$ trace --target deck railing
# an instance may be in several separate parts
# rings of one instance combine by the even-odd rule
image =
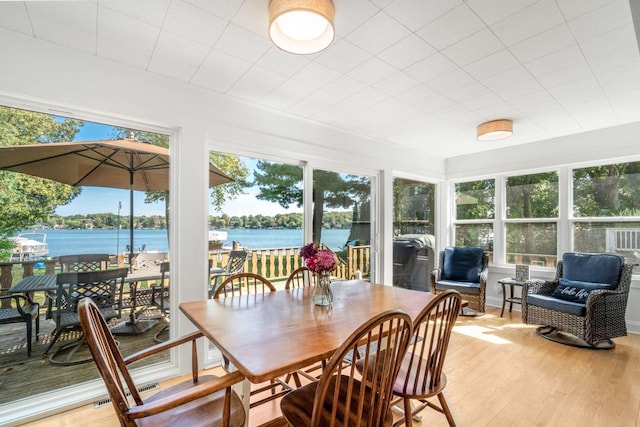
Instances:
[[[258,274],[273,280],[284,280],[297,268],[303,265],[303,259],[299,256],[300,246],[294,247],[250,249],[243,271]],[[367,245],[347,247],[346,259],[341,258],[336,270],[333,274],[336,278],[349,279],[354,278],[358,269],[364,277],[370,276],[371,262],[371,247]],[[0,294],[5,293],[12,285],[14,281],[14,275],[13,271],[16,266],[20,266],[22,270],[22,278],[33,275],[35,264],[44,264],[45,268],[44,274],[54,274],[56,270],[57,259],[37,261],[5,262],[0,263]],[[230,251],[216,251],[210,253],[210,257],[213,261],[213,266],[224,267],[228,260]],[[114,259],[114,265],[122,263],[122,259],[118,260]]]
[[[286,247],[278,248],[246,249],[249,253],[243,271],[258,274],[271,280],[286,279],[295,269],[303,265],[303,260],[299,255],[300,247]],[[341,258],[338,267],[334,273],[335,277],[346,279],[354,277],[356,271],[360,270],[365,277],[369,275],[371,263],[370,256],[370,246],[348,246],[346,260]],[[214,266],[221,268],[225,266],[228,260],[230,251],[218,251],[210,253],[210,257],[213,261]]]

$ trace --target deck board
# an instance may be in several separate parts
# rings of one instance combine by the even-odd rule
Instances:
[[[32,343],[32,357],[27,357],[26,329],[24,323],[0,325],[0,405],[24,398],[99,378],[99,374],[95,366],[92,362],[79,365],[63,366],[51,364],[46,356],[42,354],[51,340],[51,333],[55,326],[53,320],[46,320],[41,314],[40,323],[40,339]],[[153,328],[141,335],[125,336],[117,336],[121,351],[125,356],[155,344],[153,336],[168,324],[162,319]],[[80,337],[80,331],[72,331],[62,335],[51,351],[52,352],[63,343],[68,343]],[[169,353],[162,355],[156,355],[145,360],[145,364],[157,363],[164,360],[168,360]],[[84,345],[81,351],[88,356],[88,348]],[[143,366],[143,363],[136,363],[136,367]]]

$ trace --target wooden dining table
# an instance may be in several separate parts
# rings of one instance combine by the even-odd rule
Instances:
[[[247,382],[260,383],[302,368],[330,357],[355,329],[376,314],[393,309],[403,309],[414,319],[434,296],[429,293],[371,283],[359,280],[332,282],[333,304],[327,307],[315,306],[312,301],[312,288],[308,287],[258,294],[229,296],[219,299],[184,302],[178,306],[186,316],[221,352],[246,378],[242,397],[247,410],[250,386]]]

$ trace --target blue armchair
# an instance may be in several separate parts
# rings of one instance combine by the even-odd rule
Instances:
[[[613,338],[627,335],[625,316],[633,265],[625,263],[622,256],[611,254],[565,253],[557,265],[556,275],[553,281],[535,280],[528,280],[523,287],[522,312],[523,323],[543,325],[537,328],[538,335],[556,342],[575,346],[599,349],[610,349],[614,347]]]
[[[449,289],[457,290],[463,299],[468,301],[468,307],[474,310],[479,314],[484,314],[485,310],[486,290],[486,285],[488,273],[488,255],[480,247],[447,247],[444,251],[440,251],[438,269],[431,272],[431,291],[437,295]]]

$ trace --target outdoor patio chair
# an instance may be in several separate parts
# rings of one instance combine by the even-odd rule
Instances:
[[[80,272],[104,270],[108,269],[110,261],[110,254],[80,254],[76,255],[62,255],[57,258],[61,268],[61,272]]]
[[[212,298],[218,286],[218,282],[224,280],[229,277],[242,272],[248,255],[248,252],[244,250],[232,250],[229,254],[228,260],[226,264],[223,268],[219,268],[213,267],[213,260],[210,259],[209,266],[210,281],[209,282],[209,298]]]
[[[447,381],[443,368],[450,337],[461,307],[461,296],[457,291],[448,290],[441,293],[431,300],[416,318],[413,324],[413,337],[408,351],[402,362],[397,380],[393,387],[393,394],[403,400],[404,419],[399,420],[395,425],[399,425],[403,422],[410,427],[415,416],[427,407],[437,410],[445,415],[450,426],[456,425],[443,393]],[[440,406],[427,400],[435,395],[439,399]],[[410,402],[415,399],[421,404],[413,408]],[[357,366],[362,371],[362,365]]]
[[[439,267],[431,272],[431,291],[437,295],[449,289],[457,290],[464,300],[468,301],[468,307],[476,311],[476,314],[484,314],[485,310],[486,290],[489,258],[482,248],[474,247],[449,247],[439,253]]]
[[[537,328],[538,335],[553,341],[574,346],[596,349],[612,349],[615,345],[613,338],[627,335],[625,316],[630,287],[633,264],[625,263],[623,256],[611,254],[565,253],[557,265],[555,278],[551,281],[537,280],[529,280],[524,283],[522,296],[522,323],[544,325]]]
[[[396,381],[402,359],[407,349],[412,330],[411,319],[406,313],[400,310],[384,312],[370,319],[354,331],[350,336],[333,354],[319,380],[294,390],[282,398],[280,405],[284,417],[291,427],[312,426],[316,427],[334,425],[367,426],[372,427],[391,426],[393,418],[390,406],[393,385]],[[354,366],[360,362],[363,368],[362,376]],[[366,385],[362,378],[366,378]]]
[[[58,257],[58,264],[59,262],[61,272],[80,272],[106,270],[109,268],[110,262],[110,254],[75,254],[73,255],[62,255]],[[52,314],[53,306],[56,300],[56,291],[46,291],[47,306],[46,319],[52,319]]]
[[[4,305],[4,301],[8,300],[12,301],[11,306],[4,308],[0,308],[0,324],[26,323],[27,347],[27,354],[30,358],[32,351],[32,337],[33,323],[35,319],[35,340],[38,341],[39,329],[39,304],[31,300],[28,294],[24,295],[13,294],[15,295],[6,295],[0,296],[0,307]]]
[[[160,265],[161,278],[156,284],[152,286],[152,299],[151,304],[159,309],[163,317],[168,318],[170,307],[170,295],[168,274],[170,269],[170,264],[167,260]],[[164,341],[160,337],[167,334],[169,325],[165,325],[153,338],[158,342]]]
[[[203,425],[206,420],[207,425],[240,427],[244,426],[246,418],[241,400],[230,386],[240,382],[244,379],[239,370],[220,377],[209,375],[199,376],[198,371],[196,339],[203,337],[200,331],[150,347],[127,357],[123,358],[104,318],[99,307],[89,298],[85,298],[79,304],[78,308],[81,325],[94,361],[103,379],[121,426],[182,426]],[[168,387],[143,399],[140,394],[128,370],[129,364],[185,343],[191,343],[192,353],[192,379]]]
[[[117,316],[116,309],[117,301],[116,296],[123,283],[127,273],[126,267],[117,269],[83,272],[77,272],[61,273],[57,275],[57,285],[56,306],[53,317],[56,324],[53,338],[45,351],[46,355],[57,341],[63,331],[80,329],[80,322],[77,309],[80,301],[85,298],[92,298],[105,319],[109,320]],[[67,365],[87,362],[92,359],[73,360],[74,355],[85,339],[81,336],[78,340],[61,346],[49,357],[50,363]],[[59,358],[59,354],[65,356]]]
[[[169,256],[168,252],[142,252],[137,254],[134,258],[132,269],[128,274],[130,279],[126,281],[129,285],[128,293],[123,289],[119,296],[118,310],[118,317],[122,317],[122,310],[130,310],[135,318],[142,317],[149,319],[154,319],[164,316],[164,313],[160,313],[154,312],[148,313],[147,309],[155,305],[153,300],[155,293],[153,285],[149,286],[149,283],[154,282],[162,275],[161,266],[164,262],[168,262]],[[164,274],[168,274],[168,269]],[[142,287],[143,283],[147,287]]]
[[[141,270],[156,267],[163,262],[168,261],[169,257],[167,252],[140,252],[135,255],[133,259],[133,270]]]

